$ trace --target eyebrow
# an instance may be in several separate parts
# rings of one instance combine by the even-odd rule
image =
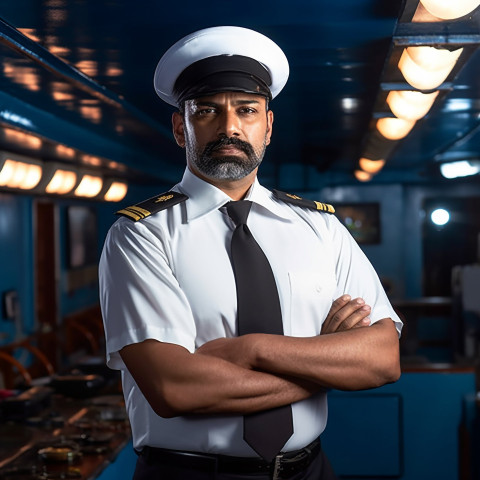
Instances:
[[[253,104],[257,104],[261,103],[258,100],[254,99],[240,99],[233,102],[231,103],[236,106],[240,105]],[[221,104],[216,102],[205,100],[199,100],[195,102],[196,107],[197,106],[205,106],[216,107],[221,106]]]

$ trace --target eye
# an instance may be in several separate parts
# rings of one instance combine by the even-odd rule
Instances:
[[[212,107],[204,107],[206,108],[201,108],[196,111],[195,114],[195,115],[200,116],[204,116],[216,113],[216,109]]]
[[[244,106],[239,109],[239,111],[240,113],[250,115],[248,114],[253,114],[257,113],[257,110],[255,108],[247,106]]]

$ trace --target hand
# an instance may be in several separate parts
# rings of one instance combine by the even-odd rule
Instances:
[[[351,299],[350,295],[344,295],[334,301],[326,318],[322,326],[321,334],[325,334],[348,330],[355,328],[369,326],[370,324],[370,319],[368,316],[372,308],[364,303],[366,302],[361,298]]]
[[[231,338],[219,338],[206,343],[196,350],[196,354],[208,355],[222,359],[235,364],[243,368],[252,369],[252,365],[250,354],[253,352],[252,347],[252,342],[254,335],[243,335],[243,336]]]

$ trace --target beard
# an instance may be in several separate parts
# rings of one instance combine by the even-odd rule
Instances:
[[[266,150],[266,138],[257,152],[250,143],[241,140],[234,137],[229,138],[225,136],[216,141],[209,142],[202,151],[194,148],[187,141],[187,155],[189,159],[199,172],[207,177],[218,180],[239,180],[245,177],[261,164]],[[232,145],[243,152],[246,157],[234,155],[213,156],[213,153],[227,145]]]

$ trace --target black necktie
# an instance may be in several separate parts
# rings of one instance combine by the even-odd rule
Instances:
[[[280,304],[275,281],[270,265],[264,253],[253,237],[246,223],[252,202],[248,201],[229,202],[226,206],[228,214],[235,224],[236,228],[232,235],[231,251],[233,267],[236,282],[238,313],[238,329],[239,335],[251,333],[263,333],[283,335],[283,328]],[[244,439],[259,455],[270,461],[277,455],[293,433],[293,426],[291,406],[287,405],[270,410],[244,416]]]

